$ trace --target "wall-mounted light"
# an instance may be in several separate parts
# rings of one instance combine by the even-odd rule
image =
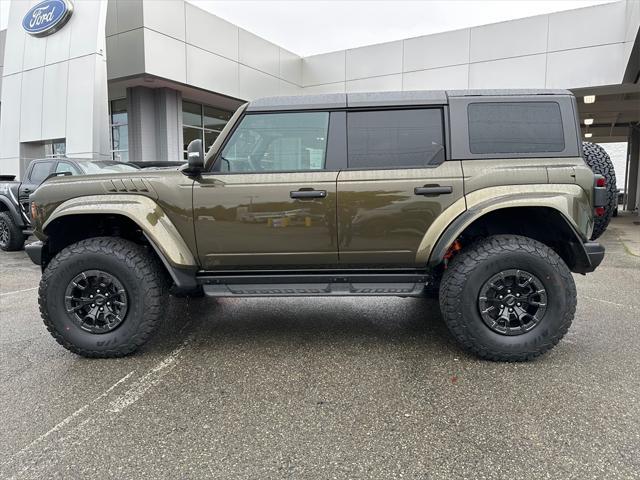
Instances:
[[[584,125],[589,126],[593,124],[594,123],[594,119],[592,118],[588,118],[584,119]]]
[[[596,97],[595,95],[585,95],[583,99],[585,104],[595,103]]]
[[[587,138],[591,138],[593,134],[589,132],[588,132],[584,134],[584,137]]]

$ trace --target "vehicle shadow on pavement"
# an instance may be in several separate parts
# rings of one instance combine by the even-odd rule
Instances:
[[[417,345],[428,350],[455,350],[456,354],[461,353],[442,321],[437,300],[425,298],[352,297],[348,298],[279,298],[171,299],[166,319],[149,349],[154,350],[165,345],[167,340],[194,335],[196,343],[204,349],[211,347],[219,348],[239,343],[257,346],[276,343],[281,346],[339,344],[375,344],[381,346],[395,344]]]

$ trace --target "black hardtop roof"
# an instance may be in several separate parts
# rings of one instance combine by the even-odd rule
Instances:
[[[254,100],[248,103],[247,111],[263,111],[329,109],[353,107],[372,107],[422,105],[446,105],[451,97],[484,96],[523,96],[546,95],[572,95],[571,91],[558,89],[484,89],[482,90],[436,90],[402,91],[311,95],[268,97]]]

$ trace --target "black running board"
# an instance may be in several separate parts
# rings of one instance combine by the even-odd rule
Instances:
[[[368,272],[364,271],[354,272],[323,272],[293,272],[289,273],[273,272],[248,272],[202,273],[198,275],[198,280],[207,296],[216,297],[281,297],[304,296],[386,296],[417,297],[425,295],[426,283],[429,277],[423,272]]]

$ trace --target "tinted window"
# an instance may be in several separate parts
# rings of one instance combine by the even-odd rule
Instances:
[[[225,147],[215,169],[219,171],[244,172],[318,170],[324,168],[329,116],[328,112],[302,112],[298,113],[266,114],[253,114],[245,116]]]
[[[414,110],[396,110],[349,112],[347,116],[348,163],[350,168],[379,168],[416,167],[439,163],[444,160],[442,113],[440,109],[418,109]]]
[[[51,168],[51,162],[38,162],[33,165],[33,169],[30,175],[30,179],[32,183],[37,184],[41,183],[49,175]]]
[[[66,162],[59,162],[56,168],[55,172],[58,173],[69,172],[73,175],[78,173],[77,169],[72,165]]]
[[[471,153],[483,154],[492,153],[516,153],[561,152],[565,149],[562,120],[559,104],[555,102],[505,102],[503,103],[473,103],[468,105],[469,135],[469,144]]]

